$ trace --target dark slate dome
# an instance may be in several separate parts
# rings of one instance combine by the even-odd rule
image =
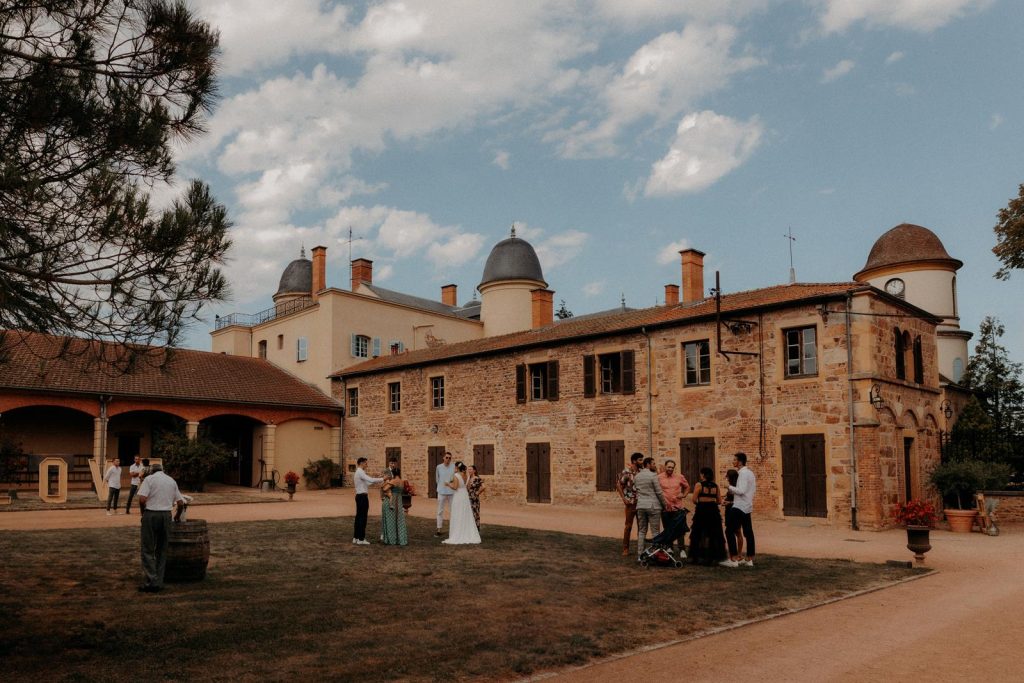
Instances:
[[[496,244],[489,255],[485,265],[480,286],[496,281],[509,280],[531,280],[540,282],[546,287],[540,263],[535,251],[529,243],[519,238],[513,236]]]
[[[285,269],[280,279],[279,287],[275,296],[287,294],[310,294],[312,287],[312,262],[303,256],[298,259],[292,261]]]
[[[924,227],[912,224],[904,223],[889,230],[876,241],[871,250],[866,263],[860,272],[855,275],[853,279],[858,280],[875,270],[881,268],[924,261],[930,261],[958,269],[964,264],[949,255],[941,241],[932,231]]]

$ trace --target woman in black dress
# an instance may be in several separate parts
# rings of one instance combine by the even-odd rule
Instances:
[[[696,505],[691,528],[689,556],[690,562],[709,565],[715,564],[727,558],[720,506],[722,501],[720,489],[714,481],[714,472],[709,468],[700,468],[700,481],[694,488],[692,499]]]

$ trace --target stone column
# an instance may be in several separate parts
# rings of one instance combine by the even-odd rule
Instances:
[[[107,419],[98,416],[94,421],[93,454],[93,461],[96,467],[90,467],[94,486],[98,499],[101,503],[106,501],[107,493],[106,487],[103,477],[106,467]]]
[[[197,421],[188,421],[186,424],[186,434],[189,440],[195,440],[198,434],[199,422]]]
[[[342,457],[342,431],[341,427],[332,427],[330,439],[330,457],[337,463],[339,468],[338,472],[343,478],[345,471],[345,464]]]
[[[276,424],[268,424],[263,426],[263,457],[265,461],[268,478],[276,466]],[[280,481],[280,485],[284,486],[283,477],[284,473],[279,473]]]

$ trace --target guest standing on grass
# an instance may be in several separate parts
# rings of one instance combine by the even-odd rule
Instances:
[[[139,500],[144,509],[141,527],[141,549],[142,563],[145,579],[139,590],[143,592],[159,592],[163,588],[169,534],[172,522],[171,509],[184,505],[184,499],[174,479],[162,472],[161,465],[153,465],[150,473],[143,481],[138,492]]]
[[[486,488],[482,479],[479,475],[475,465],[468,465],[468,480],[466,486],[470,501],[476,525],[479,531],[480,525],[480,499],[481,495]]]
[[[642,462],[641,468],[635,476],[634,481],[637,496],[636,515],[638,528],[637,555],[639,560],[645,546],[647,528],[651,528],[652,538],[660,533],[661,525],[661,513],[665,506],[665,500],[659,480],[656,463],[654,457],[647,457]]]
[[[756,490],[756,478],[752,470],[747,467],[747,455],[741,451],[734,455],[734,467],[738,469],[737,482],[735,486],[731,485],[727,489],[734,495],[731,531],[727,529],[729,545],[730,558],[721,563],[725,566],[733,567],[742,566],[754,568],[755,540],[751,519],[753,506],[753,500]],[[741,556],[735,545],[735,534],[740,527],[746,542],[746,556]]]
[[[408,544],[407,528],[405,512],[402,502],[402,494],[404,487],[404,482],[401,478],[401,471],[396,461],[387,469],[391,477],[384,480],[382,487],[382,515],[381,519],[382,531],[381,538],[384,545],[397,545],[404,546]]]
[[[727,557],[720,508],[722,501],[720,489],[714,481],[714,471],[706,467],[700,469],[700,480],[693,488],[693,499],[695,508],[690,535],[690,543],[689,558],[691,562],[710,565],[723,560]]]
[[[455,477],[456,467],[452,462],[452,454],[446,451],[443,457],[443,462],[437,465],[435,469],[435,479],[437,496],[436,537],[441,537],[444,522],[445,508],[447,507],[448,515],[450,521],[454,490],[448,486]]]
[[[665,499],[665,508],[662,512],[662,520],[663,528],[668,529],[687,513],[684,504],[684,499],[689,490],[689,484],[684,476],[676,472],[676,464],[674,460],[669,459],[664,462],[664,469],[659,475],[659,480]],[[670,540],[674,543],[678,542],[680,558],[685,560],[685,540],[686,526],[680,523],[677,534]]]
[[[731,534],[727,540],[730,551],[730,560],[738,562],[743,554],[744,540],[740,526],[736,525],[734,521],[734,493],[728,489],[724,498],[724,516],[727,535]],[[738,471],[731,468],[726,473],[726,479],[729,487],[735,487],[738,481]]]
[[[356,545],[368,545],[371,543],[365,539],[366,527],[369,508],[368,486],[381,483],[385,480],[380,477],[372,477],[366,474],[365,469],[367,462],[366,457],[359,457],[357,461],[357,467],[354,478],[356,493],[355,497],[356,507],[356,513],[354,527],[354,534],[352,543]]]
[[[391,457],[388,462],[387,466],[380,476],[384,479],[385,484],[395,476],[394,472],[398,470],[398,462],[396,458]],[[382,507],[388,503],[385,502],[390,500],[386,486],[382,486],[380,491],[381,497]],[[384,528],[382,523],[380,538],[381,542],[384,542]]]
[[[622,471],[616,483],[616,489],[624,505],[625,518],[622,556],[629,556],[629,547],[632,530],[637,511],[637,501],[635,483],[635,476],[643,459],[643,455],[637,452],[630,455],[630,465]]]
[[[140,485],[143,466],[141,462],[141,456],[137,454],[134,457],[134,462],[129,468],[131,478],[130,485],[130,489],[126,504],[125,514],[130,514],[131,505]]]
[[[108,487],[108,497],[106,509],[106,513],[108,516],[116,514],[121,485],[121,467],[118,459],[113,459],[105,475],[105,481]]]

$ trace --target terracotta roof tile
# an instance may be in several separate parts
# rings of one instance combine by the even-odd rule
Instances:
[[[541,328],[407,352],[399,355],[382,356],[347,368],[331,375],[340,378],[408,366],[438,362],[451,359],[498,352],[519,347],[561,342],[574,339],[637,330],[643,327],[655,327],[715,316],[715,298],[707,298],[698,302],[631,310],[597,317],[569,318]],[[730,313],[789,304],[807,300],[842,296],[848,291],[869,291],[871,287],[855,282],[836,283],[796,283],[734,293],[721,296],[722,313]]]
[[[338,410],[340,405],[321,391],[262,359],[183,349],[173,349],[169,359],[165,350],[157,347],[140,347],[145,350],[131,369],[126,367],[124,349],[117,344],[7,330],[0,345],[0,388],[97,394],[196,401],[209,401]]]

